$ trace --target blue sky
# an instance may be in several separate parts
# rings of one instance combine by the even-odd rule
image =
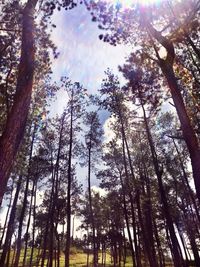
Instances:
[[[78,81],[87,89],[89,93],[96,93],[101,84],[102,80],[105,76],[104,71],[108,68],[112,69],[116,74],[118,71],[118,66],[123,64],[125,61],[125,57],[130,54],[131,48],[127,46],[120,45],[115,47],[100,40],[98,35],[103,32],[98,28],[98,24],[91,21],[91,16],[90,14],[84,5],[80,5],[72,10],[65,11],[65,10],[58,11],[53,15],[52,22],[57,26],[52,33],[52,39],[56,46],[60,54],[58,58],[53,61],[53,79],[58,82],[59,82],[61,76],[68,76],[73,82]],[[57,95],[57,100],[51,105],[51,115],[62,112],[67,100],[67,94],[62,90],[60,90]],[[87,170],[84,168],[81,169],[77,168],[77,172],[78,180],[86,185]],[[99,115],[103,124],[108,117],[108,112],[102,110]],[[93,186],[98,184],[98,182],[92,174],[92,184]]]
[[[92,22],[90,13],[86,9],[84,5],[80,5],[72,10],[67,11],[63,10],[55,13],[53,17],[53,23],[55,23],[57,27],[53,30],[52,39],[57,47],[60,54],[58,58],[53,63],[53,76],[54,80],[58,81],[62,75],[67,76],[74,82],[79,81],[86,89],[87,87],[89,93],[95,93],[100,86],[104,76],[104,72],[107,68],[111,68],[116,73],[118,69],[118,65],[125,63],[125,57],[129,55],[131,48],[127,46],[120,45],[116,47],[102,41],[98,37],[102,32],[98,27],[97,23]],[[62,90],[58,94],[58,99],[52,107],[52,112],[59,113],[61,112],[65,102],[65,96]]]

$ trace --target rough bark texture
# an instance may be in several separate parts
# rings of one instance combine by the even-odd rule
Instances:
[[[7,183],[10,173],[13,161],[17,153],[20,144],[24,134],[29,109],[31,100],[32,87],[33,83],[34,67],[35,52],[34,41],[34,10],[38,0],[28,0],[28,1],[23,11],[22,32],[22,38],[21,55],[20,62],[18,70],[18,75],[16,88],[16,92],[13,105],[8,117],[3,133],[0,139],[0,204],[1,204],[3,196]]]

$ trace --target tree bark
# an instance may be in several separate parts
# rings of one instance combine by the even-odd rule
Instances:
[[[156,48],[155,51],[158,59],[158,63],[168,84],[172,97],[180,122],[184,140],[185,140],[189,153],[192,167],[193,175],[197,196],[200,203],[200,146],[197,137],[193,128],[184,103],[183,98],[181,94],[181,89],[177,82],[176,76],[175,76],[173,68],[175,53],[173,43],[154,28],[149,22],[145,21],[146,22],[147,30],[151,36],[155,39],[166,49],[167,53],[166,59],[161,59]]]
[[[22,28],[22,37],[21,54],[19,66],[18,71],[17,83],[16,88],[16,92],[13,105],[6,122],[3,133],[0,139],[0,206],[4,194],[8,179],[10,174],[13,161],[14,160],[18,150],[24,134],[31,100],[32,88],[33,84],[34,68],[35,57],[34,34],[34,11],[38,0],[28,0],[23,11]]]

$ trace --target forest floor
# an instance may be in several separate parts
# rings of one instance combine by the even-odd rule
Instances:
[[[87,254],[80,250],[74,247],[71,249],[70,260],[70,266],[73,267],[85,267],[87,264]],[[41,262],[41,257],[39,262],[38,252],[40,253],[39,249],[35,249],[34,252],[33,261],[32,266],[36,267],[40,266]],[[106,267],[110,267],[114,265],[111,261],[111,258],[109,253],[107,253],[106,258]],[[125,267],[132,267],[132,261],[131,256],[127,256],[126,261]],[[29,267],[30,255],[30,249],[28,249],[27,254],[25,267]],[[64,267],[64,262],[65,258],[64,257],[64,253],[61,253],[60,260],[60,267]],[[10,254],[9,266],[13,266],[13,258],[14,250],[12,250]],[[24,250],[22,249],[20,257],[20,263],[18,267],[21,267],[22,265],[23,260]],[[90,266],[92,266],[92,259],[93,257],[91,253],[89,257]],[[172,267],[174,266],[170,263],[172,262],[167,262],[165,267]],[[99,254],[99,267],[101,267],[101,260],[102,262],[101,254]],[[148,265],[144,265],[142,266],[148,267]],[[44,263],[47,264],[47,261]],[[122,265],[123,267],[123,262]]]
[[[70,256],[70,266],[73,267],[83,267],[87,265],[87,254],[82,251],[75,248],[73,248],[71,253]],[[33,261],[32,266],[40,266],[38,263],[39,258],[38,255],[38,249],[35,249],[34,252]],[[112,264],[111,259],[109,252],[106,256],[106,267],[113,266],[113,262]],[[30,249],[28,249],[26,258],[26,262],[25,267],[29,266],[30,256]],[[128,256],[126,260],[126,264],[125,267],[131,267],[132,265],[132,261],[130,256]],[[64,257],[64,253],[61,253],[60,260],[60,267],[64,267],[64,262],[65,258]],[[24,252],[23,248],[20,255],[20,263],[18,267],[21,267],[22,265]],[[10,254],[9,266],[12,266],[13,260],[12,261],[14,252],[13,249]],[[89,262],[91,265],[92,267],[92,259],[93,257],[91,253],[89,257]],[[102,259],[100,253],[99,255],[99,266],[101,266],[101,263]],[[40,258],[40,262],[41,264],[41,260]]]

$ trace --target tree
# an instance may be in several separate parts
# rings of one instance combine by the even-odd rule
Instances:
[[[92,228],[93,246],[93,263],[95,267],[98,266],[98,249],[96,241],[96,230],[95,219],[93,210],[94,208],[92,199],[91,186],[91,173],[92,167],[94,168],[95,161],[94,156],[98,157],[98,153],[100,149],[102,134],[103,134],[99,120],[97,113],[98,112],[89,112],[91,113],[86,113],[85,120],[85,124],[88,129],[85,135],[85,139],[86,145],[85,150],[88,152],[85,152],[85,165],[87,165],[88,169],[88,191],[89,205],[91,221]]]
[[[189,30],[199,12],[199,1],[193,1],[190,5],[188,0],[185,6],[182,2],[171,1],[172,8],[168,8],[169,4],[168,1],[163,1],[158,7],[148,6],[144,6],[141,4],[133,4],[131,8],[125,12],[120,10],[120,6],[116,7],[107,5],[102,1],[85,2],[89,10],[92,9],[93,21],[99,21],[100,27],[102,29],[110,30],[110,34],[101,35],[100,38],[115,45],[120,42],[130,42],[141,47],[134,52],[136,56],[135,59],[138,64],[149,66],[152,70],[152,64],[157,71],[161,71],[171,93],[172,98],[180,121],[184,139],[187,145],[190,156],[194,179],[197,195],[200,201],[200,174],[199,170],[200,160],[200,149],[197,137],[184,103],[183,97],[181,93],[181,88],[177,81],[175,71],[175,46],[178,40],[174,37],[177,32],[183,30],[183,37],[186,33],[188,37],[190,33],[188,29],[187,31],[184,25],[190,25]],[[172,16],[172,11],[181,12],[182,17],[181,17],[177,26],[177,21],[174,22]],[[160,48],[164,48],[166,53],[164,58],[160,53]],[[164,15],[165,19],[163,21],[162,19]]]

